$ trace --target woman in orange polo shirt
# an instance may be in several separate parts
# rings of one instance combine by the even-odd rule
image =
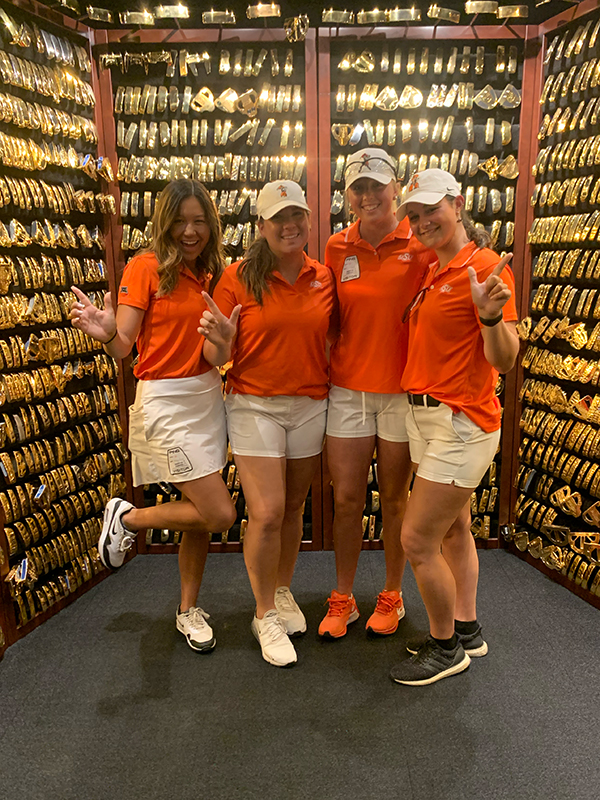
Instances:
[[[210,311],[205,313],[201,328],[207,339],[204,352],[209,362],[218,365],[234,360],[227,376],[226,408],[230,441],[248,508],[248,524],[244,540],[244,557],[257,606],[251,628],[261,647],[263,658],[275,666],[286,666],[298,660],[289,636],[306,631],[306,622],[289,589],[302,536],[302,509],[321,453],[325,431],[328,385],[326,339],[336,296],[331,271],[303,253],[309,236],[310,213],[300,186],[292,181],[269,182],[260,192],[257,202],[260,236],[250,247],[243,260],[228,267],[217,285]],[[242,308],[236,334],[227,318],[239,304]]]
[[[203,339],[197,332],[198,320],[207,307],[203,294],[212,289],[222,272],[221,231],[217,212],[204,186],[195,180],[181,179],[168,184],[157,201],[153,218],[153,242],[150,249],[133,257],[125,268],[119,291],[116,316],[109,292],[105,296],[105,309],[96,308],[82,291],[72,286],[78,300],[72,307],[73,325],[102,343],[108,355],[121,360],[137,345],[138,361],[133,371],[138,380],[134,405],[130,409],[129,441],[134,485],[162,482],[172,483],[183,493],[182,501],[138,509],[119,497],[108,502],[98,549],[105,567],[120,568],[138,530],[166,529],[183,531],[179,552],[181,599],[175,623],[193,649],[203,652],[214,649],[215,638],[204,611],[196,605],[209,545],[210,532],[227,530],[236,518],[232,503],[220,473],[226,462],[226,426],[219,372],[202,357]],[[230,323],[233,327],[239,310],[234,309]]]
[[[401,523],[406,503],[411,467],[405,419],[408,407],[402,379],[407,347],[407,329],[402,323],[402,310],[420,285],[424,267],[434,257],[417,242],[405,220],[398,222],[395,215],[398,187],[395,164],[384,150],[368,147],[348,157],[345,175],[346,199],[358,220],[345,230],[332,236],[327,243],[324,262],[333,270],[339,303],[340,330],[331,350],[331,387],[328,414],[326,452],[333,483],[335,506],[333,534],[338,584],[328,600],[328,611],[319,628],[320,636],[335,639],[345,636],[348,625],[360,616],[352,592],[363,536],[362,523],[369,470],[375,447],[377,451],[378,479],[384,534],[386,581],[366,625],[367,631],[381,635],[393,634],[405,613],[402,596],[402,578],[406,561],[400,540]]]
[[[513,367],[519,348],[512,272],[506,265],[511,256],[500,259],[488,246],[490,236],[475,227],[466,214],[460,185],[450,173],[435,168],[414,174],[405,189],[398,215],[407,215],[416,238],[438,256],[406,312],[409,323],[409,348],[403,380],[408,392],[409,412],[407,420],[412,461],[418,465],[402,528],[402,540],[428,614],[431,634],[408,649],[414,654],[391,671],[392,680],[407,685],[425,685],[468,668],[471,655],[483,656],[487,650],[476,615],[478,561],[474,540],[470,532],[470,498],[492,461],[500,440],[501,408],[494,391],[499,373],[506,373]]]

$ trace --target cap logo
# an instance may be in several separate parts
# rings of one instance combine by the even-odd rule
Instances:
[[[409,183],[407,190],[407,192],[411,192],[414,191],[419,188],[419,176],[417,172],[416,174],[414,174]]]
[[[366,163],[370,158],[369,154],[367,153],[363,153],[361,157],[363,163]]]
[[[280,196],[283,198],[287,197],[287,191],[286,187],[282,184],[277,187],[277,189],[280,193]]]

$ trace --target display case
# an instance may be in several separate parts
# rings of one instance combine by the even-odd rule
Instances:
[[[101,308],[108,279],[105,258],[105,217],[117,211],[107,185],[114,179],[109,161],[99,155],[88,40],[13,9],[1,11],[0,90],[0,360],[0,482],[3,622],[10,639],[23,635],[101,578],[104,572],[96,547],[105,503],[126,491],[123,468],[126,457],[118,406],[117,365],[95,341],[70,325],[71,285],[79,286]]]
[[[600,324],[600,250],[598,235],[600,231],[600,115],[596,110],[600,101],[600,11],[589,9],[568,23],[546,33],[542,57],[543,85],[539,99],[540,123],[537,132],[539,148],[532,172],[535,182],[530,204],[535,216],[528,239],[533,255],[529,314],[519,325],[524,345],[521,366],[524,373],[519,398],[521,404],[520,427],[522,432],[516,476],[515,526],[507,532],[512,548],[538,563],[587,599],[600,606],[600,463],[600,366],[598,359]]]

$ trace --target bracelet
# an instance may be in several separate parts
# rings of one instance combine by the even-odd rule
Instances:
[[[116,329],[113,335],[107,341],[103,342],[102,343],[103,346],[107,345],[115,339],[118,333],[118,329]]]
[[[486,327],[492,327],[500,323],[503,319],[503,315],[501,312],[497,317],[489,319],[485,318],[481,318],[479,315],[479,320],[482,325]]]

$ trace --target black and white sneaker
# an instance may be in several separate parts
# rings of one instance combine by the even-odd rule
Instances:
[[[207,622],[209,615],[202,608],[196,607],[191,607],[185,612],[181,612],[178,607],[176,618],[176,622],[177,630],[181,632],[185,637],[188,644],[191,648],[199,652],[209,652],[214,649],[216,642],[212,629]]]
[[[446,650],[440,647],[430,636],[423,646],[413,655],[392,669],[390,673],[392,680],[401,684],[419,686],[427,685],[465,670],[469,667],[470,659],[459,642],[453,650]]]
[[[480,625],[473,634],[461,634],[457,632],[458,639],[464,650],[469,657],[484,657],[488,652],[488,646],[482,636],[482,630]],[[424,645],[429,637],[427,633],[410,640],[406,643],[406,648],[409,653],[414,654]]]
[[[122,521],[122,516],[135,507],[132,504],[120,498],[113,498],[108,503],[105,509],[102,531],[98,543],[98,549],[101,561],[107,567],[111,569],[117,569],[121,567],[127,553],[133,545],[137,533],[127,530]]]

